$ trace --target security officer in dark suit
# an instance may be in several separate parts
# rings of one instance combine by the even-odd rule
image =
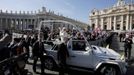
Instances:
[[[69,56],[69,51],[68,53],[67,45],[65,43],[61,43],[58,47],[58,53],[57,54],[58,60],[60,67],[59,75],[64,75],[65,70],[67,70],[67,67],[66,60]]]
[[[125,52],[125,57],[129,57],[127,58],[130,59],[131,55],[132,41],[132,39],[129,35],[128,39],[127,37],[124,42],[125,42],[124,46]]]
[[[41,64],[41,75],[45,75],[44,69],[45,69],[43,61],[44,61],[43,58],[44,60],[43,55],[45,52],[46,52],[42,41],[40,40],[38,40],[34,43],[33,48],[33,56],[34,60],[33,65],[33,71],[36,72],[36,66],[38,59],[39,58],[40,58]]]
[[[6,30],[4,31],[4,35],[0,40],[0,61],[5,59],[9,57],[10,55],[10,51],[7,47],[12,40],[12,36],[9,31],[10,30]]]

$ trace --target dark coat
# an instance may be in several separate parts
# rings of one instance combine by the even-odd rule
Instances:
[[[128,48],[132,48],[132,39],[130,38],[126,38],[124,42],[125,42],[124,47]]]
[[[33,51],[33,56],[43,56],[43,53],[46,53],[43,42],[40,43],[39,41],[36,41],[33,46],[33,49],[32,53]]]
[[[59,61],[64,62],[66,62],[67,57],[69,57],[69,53],[67,47],[64,43],[60,44],[58,47],[58,51],[57,56]]]

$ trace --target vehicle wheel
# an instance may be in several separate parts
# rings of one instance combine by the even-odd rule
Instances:
[[[44,61],[45,68],[49,70],[53,70],[55,66],[55,64],[52,58],[46,58]]]
[[[106,65],[108,66],[105,66],[99,69],[99,71],[97,71],[97,75],[99,74],[100,75],[121,75],[121,74],[118,68],[117,67]]]

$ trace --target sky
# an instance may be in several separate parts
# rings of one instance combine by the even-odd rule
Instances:
[[[59,13],[66,17],[67,17],[80,21],[87,23],[89,23],[89,14],[91,11],[91,10],[95,8],[100,10],[106,8],[111,7],[118,1],[116,0],[0,0],[0,9],[2,9],[4,11],[9,10],[7,11],[13,10],[13,12],[18,11],[19,13],[20,9],[22,11],[35,11],[42,8],[43,6],[46,7],[47,10],[51,10],[55,12],[57,14]],[[126,2],[130,2],[132,0],[126,0]]]

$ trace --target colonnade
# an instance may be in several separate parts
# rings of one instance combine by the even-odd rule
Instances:
[[[36,19],[30,19],[16,18],[0,18],[0,30],[7,29],[12,29],[19,30],[28,29],[29,27],[27,26],[32,25],[37,26],[38,22],[38,20]]]

